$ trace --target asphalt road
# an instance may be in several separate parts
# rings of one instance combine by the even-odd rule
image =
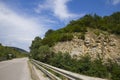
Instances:
[[[15,59],[7,61],[0,62],[0,80],[32,80],[30,74],[27,61],[28,61],[28,58],[18,58],[20,59]]]

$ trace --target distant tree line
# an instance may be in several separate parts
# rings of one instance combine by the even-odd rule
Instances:
[[[1,44],[0,45],[0,61],[14,58],[23,57],[27,56],[27,54],[23,53],[22,53],[19,51],[10,47],[4,46]]]

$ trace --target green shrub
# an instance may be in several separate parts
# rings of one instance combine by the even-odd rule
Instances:
[[[58,52],[58,53],[53,54],[55,55],[51,55],[53,56],[48,58],[50,59],[46,59],[49,61],[46,61],[47,63],[57,67],[60,68],[74,72],[87,75],[92,76],[103,78],[108,78],[114,80],[118,80],[120,79],[119,74],[120,76],[120,66],[118,65],[116,64],[118,63],[111,63],[107,64],[107,65],[102,63],[102,59],[98,59],[100,58],[93,60],[95,61],[91,61],[91,57],[88,55],[79,57],[81,58],[79,59],[74,59],[68,54],[70,53],[65,53]],[[111,77],[109,76],[111,73]],[[107,66],[110,65],[109,67]]]
[[[45,33],[45,37],[46,37],[53,33],[55,31],[51,29],[50,29]]]
[[[85,33],[81,33],[78,37],[78,39],[86,40],[85,39]]]
[[[97,31],[94,31],[95,35],[99,36],[100,35],[100,31],[99,30],[95,30]]]
[[[52,55],[52,51],[50,49],[48,45],[43,46],[39,47],[38,52],[39,53],[35,56],[39,58],[37,59],[43,62],[45,62],[49,61],[49,59]]]
[[[68,33],[64,34],[61,34],[60,40],[58,40],[63,42],[64,41],[71,41],[73,39],[73,35]]]

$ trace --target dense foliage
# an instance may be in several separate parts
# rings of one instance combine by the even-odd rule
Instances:
[[[31,57],[35,59],[39,60],[43,62],[45,62],[54,66],[68,70],[79,73],[85,74],[90,76],[94,76],[104,78],[108,78],[114,80],[120,80],[120,64],[119,66],[116,62],[108,61],[108,63],[107,64],[103,64],[102,59],[99,58],[93,61],[91,61],[91,57],[89,55],[83,56],[80,57],[80,59],[72,58],[71,57],[68,53],[64,53],[64,54],[60,52],[59,53],[55,53],[51,51],[52,47],[55,43],[60,42],[68,41],[72,40],[73,36],[73,33],[81,33],[81,35],[79,38],[84,40],[85,38],[85,33],[86,33],[88,28],[91,28],[103,30],[105,31],[119,35],[120,35],[120,12],[116,12],[109,16],[107,16],[101,17],[95,14],[96,15],[86,15],[83,17],[75,21],[74,20],[70,22],[67,26],[61,29],[57,30],[51,30],[51,29],[47,31],[44,38],[42,40],[40,37],[36,37],[32,44],[30,48]],[[97,32],[94,33],[97,35],[99,35],[99,33]]]
[[[91,61],[91,57],[89,55],[83,56],[81,56],[81,59],[77,59],[71,58],[72,57],[68,54],[69,53],[65,54],[57,53],[59,54],[55,54],[54,57],[53,56],[50,60],[50,63],[48,64],[50,64],[57,67],[68,70],[73,72],[77,72],[78,73],[87,75],[92,76],[103,78],[106,78],[114,80],[120,80],[120,75],[119,77],[120,73],[120,65],[119,65],[115,62],[111,62],[111,61],[106,64],[103,64],[102,59],[97,59],[93,61]]]
[[[110,79],[113,80],[120,80],[120,64],[119,66],[116,62],[108,61],[108,63],[104,64],[103,65],[102,59],[99,58],[93,61],[91,61],[91,57],[89,55],[83,56],[80,57],[80,59],[74,58],[73,58],[68,54],[70,53],[63,53],[59,52],[57,53],[53,53],[48,46],[41,46],[39,49],[37,54],[34,55],[37,55],[33,57],[38,60],[46,63],[57,67],[60,68],[74,72],[86,75],[93,76],[97,77]]]
[[[21,53],[21,52],[13,48],[5,46],[0,45],[0,61],[3,60],[5,60],[14,58],[23,57],[27,55],[25,53]]]

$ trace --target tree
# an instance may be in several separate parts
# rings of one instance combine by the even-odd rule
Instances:
[[[1,42],[0,45],[1,46],[2,46]]]
[[[43,44],[41,43],[42,39],[41,38],[37,36],[38,37],[34,37],[36,38],[32,41],[32,44],[30,48],[31,50],[37,48],[38,48]]]
[[[41,46],[38,50],[38,55],[37,56],[39,60],[43,62],[47,62],[50,57],[52,56],[52,52],[49,47],[48,45],[43,45],[45,46]]]
[[[50,29],[45,33],[45,37],[46,37],[55,31],[51,29]]]
[[[36,59],[37,58],[36,55],[38,54],[38,50],[41,45],[42,47],[42,41],[41,43],[42,39],[41,38],[37,36],[38,37],[34,37],[36,38],[32,41],[32,43],[30,47],[30,52],[31,54],[30,55],[34,58]]]

